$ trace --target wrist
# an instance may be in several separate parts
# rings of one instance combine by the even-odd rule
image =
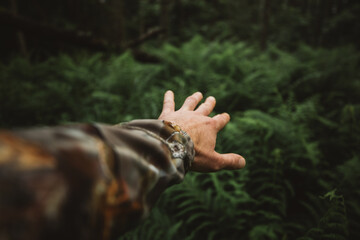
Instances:
[[[162,120],[144,119],[146,120],[135,120],[128,122],[119,124],[120,127],[142,130],[144,130],[150,135],[164,143],[170,150],[172,160],[174,165],[178,168],[182,168],[185,172],[189,171],[194,160],[195,155],[194,144],[191,138],[186,132],[182,130],[180,126],[174,123],[169,121]]]
[[[167,129],[167,131],[171,132],[170,136],[166,139],[166,141],[171,150],[172,156],[174,158],[179,158],[183,160],[185,172],[188,172],[191,168],[195,155],[194,144],[192,140],[188,134],[183,130],[182,130],[180,126],[173,122],[162,120],[164,124]]]

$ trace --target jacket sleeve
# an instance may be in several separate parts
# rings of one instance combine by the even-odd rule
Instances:
[[[137,120],[113,126],[98,124],[84,124],[15,131],[0,131],[0,239],[115,239],[146,216],[159,195],[169,186],[182,181],[194,158],[194,148],[190,137],[177,126],[161,120]]]

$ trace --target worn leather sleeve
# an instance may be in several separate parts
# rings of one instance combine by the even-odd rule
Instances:
[[[15,131],[0,131],[0,239],[116,239],[146,216],[159,195],[169,186],[182,181],[194,158],[193,143],[186,133],[170,123],[158,120],[138,120],[113,126],[98,124],[85,124]]]

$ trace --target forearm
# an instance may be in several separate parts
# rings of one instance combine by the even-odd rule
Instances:
[[[79,239],[108,239],[115,238],[145,216],[159,195],[170,185],[181,181],[194,157],[193,145],[189,137],[170,124],[157,120],[137,121],[115,126],[99,125],[82,125],[48,128],[43,128],[14,132],[1,132],[0,137],[0,235],[10,236],[15,239],[63,238],[67,236]]]

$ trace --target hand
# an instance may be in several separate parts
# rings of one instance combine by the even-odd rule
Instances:
[[[215,107],[216,101],[214,97],[208,97],[205,102],[200,105],[196,110],[194,110],[203,97],[201,93],[197,92],[187,98],[182,106],[179,110],[175,111],[174,93],[171,91],[166,91],[164,98],[163,109],[159,119],[172,122],[180,126],[182,130],[186,131],[189,135],[194,143],[196,155],[191,170],[202,172],[206,172],[217,171],[223,169],[239,169],[245,167],[245,159],[240,155],[233,153],[221,154],[216,152],[215,149],[217,133],[229,122],[230,118],[229,114],[225,113],[219,114],[213,117],[208,117]]]

